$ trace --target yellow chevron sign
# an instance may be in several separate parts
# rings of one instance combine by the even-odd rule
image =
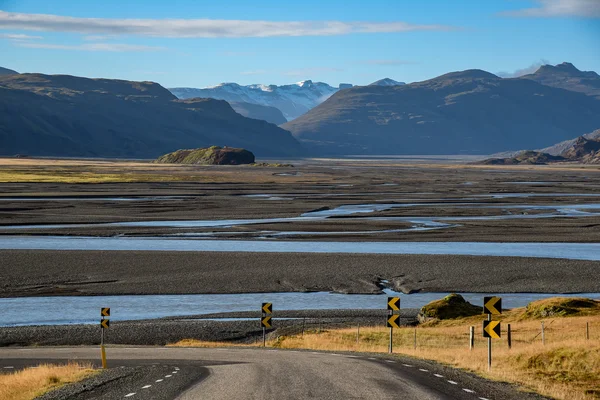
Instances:
[[[400,298],[398,297],[388,297],[387,308],[389,310],[395,311],[399,311],[400,309]]]
[[[396,314],[388,317],[387,322],[387,327],[392,328],[400,328],[399,323],[400,316],[397,314]]]
[[[501,338],[501,328],[500,321],[483,321],[483,337],[489,338],[493,338],[497,339]]]
[[[272,326],[271,319],[273,318],[270,316],[266,316],[261,319],[261,325],[266,328],[271,328]]]
[[[272,303],[262,303],[262,312],[267,314],[271,314],[272,312]]]
[[[487,314],[498,315],[502,314],[502,299],[499,297],[494,297],[496,296],[492,297],[484,297],[484,314]]]
[[[101,308],[101,316],[106,317],[110,317],[110,308]]]
[[[101,322],[101,327],[104,329],[108,329],[110,324],[110,320],[106,319],[102,319]]]

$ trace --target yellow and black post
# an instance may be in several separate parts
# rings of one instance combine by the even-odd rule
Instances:
[[[108,319],[110,316],[110,308],[101,308],[101,320],[100,324],[101,326],[101,352],[102,368],[105,369],[107,368],[106,353],[105,351],[104,340],[105,329],[108,329],[110,325],[110,320]]]
[[[271,313],[272,315],[272,303],[262,303],[261,312],[261,324],[263,332],[263,347],[266,347],[266,330],[267,328],[271,328],[272,324],[271,320],[272,318]]]
[[[393,328],[399,328],[399,324],[400,314],[394,314],[394,311],[400,311],[400,297],[388,297],[387,305],[388,315],[386,326],[390,328],[389,335],[389,353],[391,354],[393,351]]]
[[[495,297],[484,297],[483,313],[487,315],[487,321],[483,321],[483,337],[488,339],[488,370],[491,370],[492,358],[492,338],[497,338],[498,340],[501,336],[501,330],[500,321],[492,321],[492,315],[500,315],[502,312],[502,298],[493,296]]]

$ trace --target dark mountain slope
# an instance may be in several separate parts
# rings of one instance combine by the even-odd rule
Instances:
[[[275,107],[245,102],[229,102],[233,109],[238,113],[248,118],[263,120],[276,125],[280,125],[288,121],[287,120],[281,111]]]
[[[182,148],[205,147],[213,145],[223,145],[248,148],[262,156],[292,156],[301,154],[303,150],[289,133],[267,122],[246,118],[236,113],[229,104],[223,101],[208,99],[179,100],[166,89],[155,83],[32,74],[0,76],[0,155],[20,154],[54,156],[120,157],[154,158],[166,152]]]
[[[11,75],[18,74],[18,72],[13,70],[1,67],[0,68],[0,75]]]
[[[486,154],[517,148],[540,148],[600,128],[600,101],[583,94],[543,85],[529,79],[503,79],[482,70],[469,70],[447,74],[427,81],[398,86],[375,86],[357,87],[338,92],[323,103],[297,119],[282,125],[314,152],[329,154]]]
[[[565,62],[555,66],[549,65],[543,65],[533,74],[523,76],[522,79],[529,79],[545,85],[582,93],[600,99],[600,75],[592,71],[581,71],[572,64]]]

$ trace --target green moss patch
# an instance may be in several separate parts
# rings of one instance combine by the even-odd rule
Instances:
[[[253,153],[247,150],[239,148],[222,147],[216,146],[212,146],[207,148],[189,149],[178,150],[174,152],[166,154],[158,158],[155,162],[158,163],[181,164],[204,165],[234,165],[251,164],[255,162],[255,157]]]
[[[482,307],[475,306],[468,302],[459,294],[450,294],[442,299],[431,302],[420,309],[420,317],[423,319],[450,319],[473,316],[482,314]]]
[[[596,313],[600,313],[600,302],[591,299],[581,298],[564,298],[559,297],[540,300],[529,303],[526,308],[524,313],[521,318],[523,319],[532,318],[537,318],[560,317],[567,316],[586,315]]]

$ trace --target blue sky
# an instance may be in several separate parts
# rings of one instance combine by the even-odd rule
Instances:
[[[341,82],[364,84],[386,77],[407,82],[425,80],[450,71],[478,68],[497,73],[513,74],[517,71],[534,69],[541,63],[573,62],[579,69],[600,71],[600,0],[371,0],[367,1],[307,0],[298,1],[246,0],[181,0],[175,1],[153,0],[134,1],[98,0],[0,0],[0,66],[27,72],[156,81],[167,87],[183,86],[204,87],[223,82],[282,84],[308,79],[337,85]]]

